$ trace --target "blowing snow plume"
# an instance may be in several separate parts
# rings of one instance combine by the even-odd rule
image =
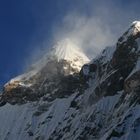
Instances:
[[[56,41],[60,40],[64,40],[67,38],[69,38],[72,42],[76,42],[80,48],[84,50],[88,56],[94,58],[101,50],[107,46],[111,46],[114,42],[115,38],[112,34],[108,26],[103,24],[100,19],[96,19],[92,17],[90,18],[82,16],[74,15],[69,15],[65,17],[63,21],[64,26],[62,28],[58,29],[57,34],[55,31],[55,39]]]
[[[39,15],[42,21],[41,22],[41,27],[40,26],[37,28],[42,28],[36,33],[38,34],[42,37],[43,35],[43,39],[38,39],[38,36],[31,46],[35,46],[32,50],[36,50],[33,54],[35,59],[31,60],[31,63],[37,60],[36,58],[38,58],[46,53],[51,48],[59,42],[62,42],[68,38],[70,40],[86,53],[87,56],[92,59],[96,57],[102,50],[108,46],[113,46],[117,42],[117,38],[123,33],[125,29],[127,29],[128,24],[130,23],[137,18],[138,12],[135,11],[131,12],[130,7],[122,8],[121,7],[120,2],[114,2],[111,0],[107,1],[109,2],[93,1],[90,0],[86,1],[77,1],[75,2],[71,1],[69,6],[66,1],[58,8],[61,8],[60,12],[63,11],[63,13],[59,13],[55,13],[54,19],[50,26],[48,26],[48,20],[46,20],[47,10],[45,10]],[[136,10],[136,4],[133,3],[135,8]],[[45,32],[49,31],[49,34]],[[57,12],[57,8],[56,11]]]
[[[107,2],[94,0],[94,1],[89,0],[87,1],[83,1],[78,3],[78,7],[75,3],[75,8],[70,11],[66,12],[64,16],[61,23],[56,25],[53,29],[54,41],[62,40],[65,38],[69,38],[73,41],[77,43],[79,47],[81,47],[86,53],[86,54],[92,58],[96,57],[105,47],[109,46],[113,46],[117,42],[117,38],[126,30],[128,25],[133,21],[138,18],[137,9],[136,3],[133,2],[132,5],[124,8],[121,7],[123,3],[115,2],[111,0]],[[132,6],[133,7],[135,7],[136,11],[131,11]]]

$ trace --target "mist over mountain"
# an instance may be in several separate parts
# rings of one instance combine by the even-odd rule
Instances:
[[[75,0],[60,0],[51,1],[45,0],[26,0],[22,1],[16,0],[0,0],[0,15],[1,19],[0,26],[0,44],[1,48],[0,55],[0,88],[8,81],[21,73],[25,72],[29,68],[31,64],[37,61],[41,56],[46,54],[50,48],[58,42],[60,42],[68,38],[73,42],[77,44],[81,48],[82,48],[86,55],[92,59],[98,55],[105,47],[109,46],[113,46],[121,34],[128,28],[128,24],[135,20],[140,19],[139,10],[139,0],[128,0],[127,2],[120,0],[115,1],[113,0],[104,1],[98,0]]]
[[[139,97],[140,89],[140,21],[134,21],[124,33],[118,39],[118,40],[115,46],[107,47],[93,59],[90,60],[84,53],[84,51],[80,48],[79,44],[70,38],[65,39],[56,43],[48,53],[35,63],[31,65],[28,71],[12,79],[4,85],[2,93],[0,97],[0,139],[3,140],[76,140],[139,140],[140,134],[140,95]]]

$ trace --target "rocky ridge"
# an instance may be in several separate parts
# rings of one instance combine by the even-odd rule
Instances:
[[[30,139],[39,140],[139,140],[140,134],[140,95],[139,97],[140,89],[140,25],[140,21],[135,21],[130,27],[118,40],[115,46],[104,49],[99,56],[90,62],[83,65],[79,73],[78,69],[74,70],[70,67],[69,71],[64,71],[65,66],[70,65],[69,61],[60,60],[51,62],[41,69],[39,77],[36,73],[27,80],[27,82],[21,83],[22,80],[29,76],[21,76],[18,81],[12,80],[13,85],[10,87],[5,86],[3,96],[1,100],[5,102],[0,108],[0,123],[2,127],[0,129],[0,139],[15,140],[32,140]],[[30,93],[32,98],[39,96],[33,100],[29,100],[28,97]],[[18,99],[11,97],[16,94],[18,94]],[[44,76],[48,79],[42,84]],[[7,100],[7,94],[12,94]],[[30,79],[34,84],[30,85]],[[33,88],[33,92],[27,91]],[[62,58],[67,58],[64,54]],[[52,66],[49,70],[48,66]],[[23,97],[23,93],[27,95]],[[55,68],[59,66],[59,69]]]

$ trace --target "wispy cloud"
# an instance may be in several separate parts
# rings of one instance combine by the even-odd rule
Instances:
[[[130,23],[138,17],[138,15],[136,11],[130,9],[136,6],[134,3],[133,7],[128,6],[128,7],[123,8],[121,4],[116,3],[112,0],[102,2],[98,1],[91,1],[89,0],[86,4],[81,2],[76,10],[76,7],[73,13],[73,10],[72,12],[70,11],[65,14],[63,19],[60,25],[59,26],[55,25],[53,29],[54,41],[55,42],[62,40],[66,38],[70,38],[72,41],[77,43],[87,54],[89,56],[93,58],[101,52],[105,47],[115,45],[116,42],[118,38],[128,27]],[[82,12],[83,5],[87,6],[88,5],[87,11]]]
[[[96,57],[105,47],[115,45],[119,37],[128,27],[130,23],[134,20],[138,20],[140,17],[138,13],[139,8],[137,8],[137,4],[135,3],[131,4],[130,2],[125,5],[121,5],[124,4],[120,1],[115,2],[112,0],[105,1],[95,0],[88,0],[86,1],[76,0],[80,2],[74,2],[74,0],[72,0],[73,4],[73,8],[69,7],[69,5],[63,3],[63,6],[68,6],[67,10],[61,10],[63,16],[59,19],[55,20],[53,20],[52,28],[46,26],[48,21],[45,20],[45,18],[42,19],[43,26],[37,28],[41,28],[41,32],[38,32],[44,34],[43,38],[45,39],[40,44],[40,40],[36,39],[36,48],[32,58],[40,58],[37,56],[42,56],[43,53],[48,52],[48,48],[50,48],[58,42],[68,38],[74,42],[80,47],[84,50],[87,55],[92,58]],[[46,29],[49,30],[52,30],[52,32],[50,31],[51,35],[50,34],[51,38],[48,42],[48,34],[45,38],[45,33]],[[46,11],[43,16],[43,17],[45,17]],[[63,9],[64,7],[60,8]]]
[[[96,17],[88,17],[81,15],[74,14],[70,14],[66,16],[65,16],[63,21],[63,25],[62,28],[59,28],[58,26],[57,33],[55,28],[54,32],[54,36],[55,42],[68,38],[70,39],[77,44],[78,44],[79,47],[83,48],[83,49],[89,56],[94,57],[104,48],[111,45],[115,42],[115,34],[112,33],[110,28],[108,24],[104,24],[100,18]]]

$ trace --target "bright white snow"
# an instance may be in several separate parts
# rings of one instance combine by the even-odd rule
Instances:
[[[36,75],[41,69],[45,67],[49,60],[50,62],[51,58],[53,61],[56,57],[59,63],[60,60],[65,60],[69,62],[70,62],[71,67],[80,71],[82,66],[86,63],[90,62],[88,58],[79,47],[69,39],[66,39],[62,41],[57,43],[53,48],[52,50],[36,63],[32,65],[31,71],[30,69],[29,72],[25,73],[10,80],[5,86],[10,83],[12,83],[16,81],[19,81],[19,84],[22,85],[29,87],[32,83],[25,84],[24,81],[25,81],[29,80],[32,76]],[[67,69],[65,66],[64,69]]]
[[[66,39],[61,41],[57,43],[54,47],[53,52],[52,50],[52,55],[55,55],[56,56],[58,60],[65,59],[63,60],[75,61],[80,58],[82,60],[83,60],[84,63],[89,61],[88,57],[84,54],[82,50],[73,42],[69,39],[68,38]]]

